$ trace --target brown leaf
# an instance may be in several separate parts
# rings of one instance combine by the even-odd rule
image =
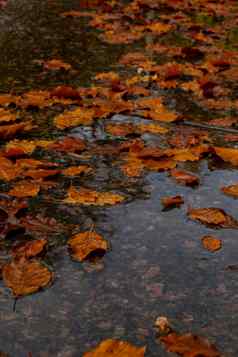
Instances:
[[[207,236],[202,237],[201,240],[204,248],[211,252],[214,252],[222,248],[222,244],[221,240],[216,238],[212,236],[207,235]]]
[[[70,176],[75,176],[83,174],[87,174],[92,173],[92,168],[86,165],[78,165],[80,166],[75,166],[69,167],[63,170],[62,171],[63,175]]]
[[[234,184],[236,185],[225,186],[227,187],[222,187],[221,189],[225,194],[230,196],[235,197],[237,198],[238,196],[238,184]]]
[[[67,111],[62,114],[58,115],[54,120],[54,123],[58,129],[64,129],[75,126],[82,125],[88,125],[92,124],[95,114],[95,110],[93,109],[82,108],[78,108],[76,109],[71,111]]]
[[[30,258],[35,257],[41,253],[44,249],[47,243],[47,240],[45,239],[38,239],[40,240],[35,240],[27,242],[28,243],[19,244],[13,248],[11,254],[12,252],[13,257],[18,257],[22,256],[26,258]]]
[[[238,164],[238,149],[229,148],[221,147],[215,147],[213,148],[217,156],[221,158],[223,161],[228,162],[229,162],[235,166],[237,166]]]
[[[108,248],[108,244],[106,240],[101,236],[95,232],[93,231],[89,231],[81,233],[80,233],[72,237],[68,242],[69,247],[71,250],[73,259],[80,261],[80,262],[84,260],[92,253],[98,252],[99,251],[105,253]]]
[[[22,181],[17,182],[14,187],[8,193],[9,195],[14,196],[19,198],[26,197],[33,197],[37,195],[39,193],[41,185],[37,182],[29,181],[22,180]]]
[[[55,88],[50,92],[50,96],[53,97],[68,99],[79,99],[81,98],[80,94],[78,90],[73,88],[72,87],[63,85],[64,86],[59,86]]]
[[[138,347],[134,346],[127,342],[123,341],[109,339],[102,342],[93,350],[89,352],[84,353],[83,357],[144,357],[146,347]]]
[[[174,332],[160,338],[161,342],[165,344],[166,348],[169,352],[173,352],[178,354],[184,357],[221,357],[221,355],[214,345],[213,345],[206,339],[189,333],[182,335],[180,335]]]
[[[8,139],[13,137],[17,134],[23,132],[30,131],[33,127],[31,123],[32,122],[22,122],[20,123],[11,124],[7,125],[1,125],[0,128],[0,138],[3,139]]]
[[[188,211],[188,215],[191,219],[196,220],[206,225],[219,228],[219,227],[226,228],[236,228],[238,227],[238,223],[233,217],[226,214],[224,210],[217,208],[199,208],[197,209],[191,209]]]
[[[196,176],[186,171],[177,169],[172,169],[170,173],[172,177],[176,179],[176,181],[185,185],[192,186],[198,185],[199,183],[199,178]]]
[[[31,178],[36,180],[41,179],[45,179],[43,178],[54,176],[60,173],[62,171],[60,170],[52,169],[46,170],[48,169],[43,169],[37,168],[39,169],[31,169],[24,172],[24,176],[27,177],[31,177]]]
[[[53,274],[43,265],[39,261],[35,260],[30,261],[22,257],[21,259],[13,261],[4,265],[3,270],[3,278],[5,285],[11,289],[16,298],[25,295],[31,294],[46,286],[51,282],[53,278]]]
[[[71,186],[68,191],[68,197],[62,202],[72,204],[97,205],[99,206],[108,205],[113,205],[121,202],[125,200],[125,197],[121,195],[112,193],[110,192],[99,192],[84,188],[80,188],[80,190],[76,190],[76,188],[72,186]]]
[[[70,70],[72,67],[71,65],[66,63],[59,59],[53,59],[51,60],[45,61],[41,61],[45,69],[50,70],[58,70],[62,69],[66,70]]]
[[[161,202],[165,209],[171,208],[178,207],[182,204],[184,203],[183,197],[179,195],[177,196],[165,197],[161,198]]]
[[[50,151],[51,150],[54,150],[62,152],[79,153],[85,149],[85,142],[84,144],[83,140],[70,137],[65,137],[65,138],[61,140],[56,142],[49,146]]]

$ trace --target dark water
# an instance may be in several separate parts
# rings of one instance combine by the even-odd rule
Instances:
[[[52,256],[56,278],[52,287],[40,293],[18,300],[13,312],[14,299],[2,284],[0,290],[0,349],[11,356],[27,357],[31,351],[33,357],[77,357],[105,338],[121,338],[136,344],[148,346],[146,357],[170,356],[156,340],[153,324],[157,316],[167,316],[179,331],[188,331],[209,337],[227,357],[236,357],[238,352],[238,290],[237,271],[229,271],[225,268],[230,264],[238,264],[238,232],[234,230],[213,230],[189,220],[186,215],[188,207],[216,207],[225,208],[226,212],[238,218],[237,201],[222,194],[218,188],[237,182],[237,172],[230,169],[210,171],[203,160],[195,170],[201,178],[201,185],[196,189],[180,186],[173,181],[166,173],[150,174],[140,183],[144,193],[131,202],[108,209],[94,209],[92,214],[96,217],[97,228],[111,243],[111,251],[94,266],[72,262],[65,247],[56,248]],[[63,82],[76,84],[87,83],[95,73],[115,66],[118,56],[124,49],[104,45],[97,40],[93,32],[86,32],[83,22],[60,18],[58,14],[77,5],[78,1],[55,1],[18,0],[10,2],[0,16],[0,45],[1,61],[0,66],[1,90],[26,90],[30,88],[47,88]],[[61,57],[78,71],[78,75],[62,74],[48,74],[43,76],[34,59]],[[160,202],[162,196],[184,194],[185,204],[179,209],[163,212]],[[222,239],[223,247],[218,253],[209,253],[202,248],[200,238],[206,234],[213,234]]]

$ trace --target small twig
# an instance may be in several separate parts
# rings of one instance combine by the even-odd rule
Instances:
[[[204,129],[215,130],[223,132],[237,134],[238,136],[238,130],[230,128],[225,128],[217,126],[215,126],[207,124],[200,123],[187,121],[182,121],[181,124],[184,125],[195,127],[201,128]]]
[[[18,298],[16,296],[14,299],[13,310],[13,312],[16,312],[16,306]]]

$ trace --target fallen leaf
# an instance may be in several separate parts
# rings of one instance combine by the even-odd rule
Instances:
[[[88,125],[92,124],[95,113],[95,109],[80,108],[76,108],[78,109],[76,109],[72,111],[63,112],[65,113],[59,115],[54,119],[54,123],[58,129],[64,129],[75,126],[82,125]]]
[[[71,186],[68,191],[68,197],[62,202],[72,204],[97,205],[99,206],[108,205],[113,205],[121,202],[125,200],[125,197],[121,195],[112,193],[110,192],[99,192],[92,190],[84,188],[80,188],[80,190],[76,190],[76,188],[72,186]]]
[[[17,117],[17,114],[16,113],[12,113],[12,112],[6,109],[0,108],[0,121],[1,125],[3,123],[12,122],[16,121]]]
[[[183,205],[184,201],[182,197],[183,196],[178,195],[178,196],[165,197],[161,198],[161,202],[164,207],[164,209],[172,208],[177,207],[179,207],[182,203]]]
[[[226,214],[224,210],[217,208],[199,208],[197,209],[191,209],[188,211],[188,215],[190,219],[196,220],[206,225],[219,228],[219,227],[226,228],[236,228],[238,227],[238,223],[233,217]]]
[[[176,332],[172,332],[166,336],[161,336],[160,341],[164,343],[166,347],[166,349],[170,352],[176,353],[184,357],[221,357],[221,355],[215,346],[206,339],[189,333],[182,335],[177,334]]]
[[[224,187],[221,188],[222,192],[226,194],[227,195],[235,197],[238,197],[238,184],[234,184],[236,185],[232,185]]]
[[[177,169],[172,169],[170,173],[173,178],[177,180],[176,181],[185,185],[192,186],[198,185],[199,183],[199,178],[193,174],[190,173],[186,171]]]
[[[19,198],[26,197],[34,197],[39,193],[41,185],[40,184],[40,183],[32,181],[27,181],[23,180],[18,182],[17,182],[14,187],[8,193],[9,195],[14,196]]]
[[[61,140],[57,141],[56,142],[51,144],[49,147],[50,150],[54,150],[62,152],[77,153],[79,153],[84,150],[86,146],[83,140],[74,138],[72,137],[66,137]]]
[[[18,123],[6,125],[1,125],[0,128],[0,138],[3,139],[8,139],[13,137],[17,134],[23,132],[30,131],[33,127],[31,122],[20,122],[22,123]]]
[[[148,170],[157,171],[163,171],[173,169],[175,168],[177,164],[176,161],[169,159],[163,159],[159,160],[142,160],[144,167],[148,169]]]
[[[81,233],[80,233],[74,236],[68,241],[68,245],[72,252],[72,255],[73,259],[80,261],[80,262],[84,260],[92,253],[98,252],[99,251],[105,253],[108,248],[108,244],[106,240],[100,235],[93,231],[89,231]]]
[[[235,166],[237,166],[238,164],[238,149],[229,148],[221,147],[215,147],[213,148],[217,156],[221,158],[223,161],[228,162],[229,162]]]
[[[11,253],[13,256],[14,257],[18,257],[22,256],[26,258],[30,258],[35,257],[41,253],[44,249],[46,247],[47,241],[46,239],[41,239],[37,240],[33,240],[26,243],[16,245],[12,250]]]
[[[53,278],[53,274],[40,262],[36,260],[28,260],[21,257],[21,259],[13,261],[4,265],[2,274],[5,285],[12,290],[15,297],[18,297],[34,293],[40,289],[45,287],[51,282]]]
[[[71,65],[66,63],[59,59],[51,59],[53,60],[44,61],[40,61],[43,65],[45,69],[50,70],[58,70],[62,69],[66,70],[66,71],[71,69],[72,67]]]
[[[20,173],[21,173],[22,169],[13,164],[11,161],[4,157],[0,157],[0,179],[5,181],[9,181],[16,178]]]
[[[102,342],[93,350],[89,352],[84,353],[83,357],[144,357],[146,347],[138,347],[134,346],[129,343],[124,341],[108,339]]]
[[[222,248],[222,244],[221,240],[216,238],[212,236],[208,236],[208,235],[201,238],[202,244],[204,248],[211,252],[214,252]]]
[[[23,175],[26,177],[31,177],[31,178],[36,180],[43,179],[47,177],[55,176],[56,175],[62,172],[60,171],[62,170],[52,169],[43,169],[37,168],[39,169],[30,169],[24,172]]]
[[[69,176],[73,176],[72,177],[77,175],[86,174],[92,173],[92,168],[86,165],[82,165],[78,166],[74,166],[67,168],[63,170],[62,171],[63,175]]]

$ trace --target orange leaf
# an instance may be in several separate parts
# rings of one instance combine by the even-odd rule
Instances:
[[[109,339],[102,342],[93,350],[89,352],[84,353],[83,357],[144,357],[146,347],[138,347],[134,346],[127,342],[123,341]]]
[[[4,265],[2,274],[4,282],[13,292],[16,298],[17,297],[26,295],[31,294],[46,286],[51,282],[53,278],[53,274],[43,265],[39,261],[35,260],[30,261],[23,258],[21,259],[13,261],[9,263]]]
[[[214,150],[217,156],[218,156],[224,161],[229,162],[234,165],[237,166],[238,164],[238,149],[229,148],[219,147],[214,147]]]
[[[32,122],[20,122],[22,123],[18,123],[6,125],[1,125],[0,128],[0,138],[2,139],[6,139],[14,137],[15,135],[19,133],[28,131],[32,129],[33,127],[31,123]]]
[[[222,248],[222,244],[221,240],[211,236],[205,236],[201,238],[203,246],[203,247],[209,251],[214,252]]]
[[[26,258],[31,258],[36,256],[40,254],[44,249],[47,243],[47,240],[45,239],[41,239],[37,240],[29,241],[29,242],[18,245],[13,248],[11,254],[12,252],[13,257],[18,257],[22,256]]]
[[[40,189],[40,185],[38,182],[26,181],[22,180],[15,184],[14,188],[13,188],[7,193],[10,195],[21,198],[22,197],[33,197],[37,195],[39,193]]]
[[[54,119],[54,123],[58,129],[64,129],[70,127],[81,125],[88,125],[92,124],[95,113],[94,109],[81,108],[78,108],[72,111],[63,112],[65,113],[59,115]]]
[[[231,185],[226,187],[222,187],[221,190],[226,194],[230,196],[237,197],[238,197],[238,184],[234,184],[236,185]]]
[[[221,357],[221,355],[214,345],[210,344],[210,343],[207,339],[188,333],[183,335],[179,335],[174,332],[160,338],[161,341],[165,344],[166,348],[169,352],[173,352],[178,354],[184,357]]]
[[[183,196],[177,195],[179,196],[165,197],[161,198],[161,201],[165,209],[176,207],[179,207],[182,203],[183,205],[184,201],[182,197]]]
[[[89,166],[85,165],[81,165],[79,166],[75,166],[67,168],[63,170],[62,171],[63,174],[67,176],[74,176],[82,174],[88,174],[92,172],[92,170]]]
[[[15,113],[13,113],[8,110],[1,108],[0,109],[0,121],[1,125],[3,123],[15,121],[17,118],[17,114]]]
[[[71,238],[68,242],[69,247],[72,251],[72,255],[73,259],[80,261],[80,262],[84,260],[92,253],[98,252],[99,251],[105,253],[108,248],[108,244],[106,240],[104,240],[102,236],[101,236],[95,232],[91,231],[87,231],[87,232],[80,233]]]
[[[188,211],[188,215],[191,219],[199,221],[204,224],[210,226],[216,227],[231,228],[237,228],[238,226],[238,222],[232,217],[226,214],[224,210],[217,208],[199,208],[197,209],[191,209]]]
[[[173,169],[175,170],[171,170],[171,176],[176,179],[177,182],[190,186],[193,186],[199,184],[199,178],[196,176],[186,171],[177,169]]]
[[[21,168],[17,167],[9,160],[3,157],[0,157],[0,179],[5,181],[9,181],[16,178],[21,172],[22,170]]]
[[[122,202],[125,198],[125,197],[118,194],[116,194],[109,192],[99,192],[84,188],[82,188],[78,191],[72,186],[71,186],[68,191],[68,197],[62,202],[73,204],[95,205],[101,206],[106,205],[113,205]]]
[[[70,70],[72,67],[71,65],[66,63],[59,59],[51,59],[53,60],[43,61],[42,61],[44,68],[48,70],[58,70],[62,69],[66,70]]]

